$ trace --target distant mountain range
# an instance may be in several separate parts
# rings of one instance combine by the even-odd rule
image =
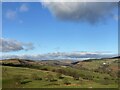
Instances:
[[[120,57],[120,56],[116,56],[118,57],[107,58],[97,59],[90,59],[81,61],[73,60],[36,60],[38,61],[32,60],[23,59],[19,59],[15,58],[17,59],[12,59],[0,60],[0,64],[7,65],[8,64],[17,65],[15,66],[19,65],[17,66],[22,65],[44,65],[57,66],[72,66],[82,62],[90,62],[98,60],[106,60],[119,59]]]

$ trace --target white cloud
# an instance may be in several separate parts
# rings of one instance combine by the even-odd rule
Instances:
[[[3,2],[42,2],[40,1],[49,2],[119,2],[119,0],[3,0]]]
[[[0,51],[3,52],[10,52],[24,50],[30,50],[34,48],[32,43],[26,43],[20,42],[16,40],[10,39],[0,38]]]
[[[18,9],[14,9],[14,10],[12,10],[10,9],[6,11],[5,15],[7,19],[9,19],[9,20],[16,20],[16,19],[19,19],[19,17],[22,12],[27,12],[29,9],[28,5],[24,3],[19,6]],[[18,20],[19,23],[23,23],[23,20],[20,19],[20,20]],[[16,8],[17,8],[17,7]]]
[[[37,2],[41,1],[44,2],[119,2],[119,0],[34,0]],[[28,1],[33,2],[32,0],[28,0]],[[13,0],[13,1],[14,1],[15,0]]]
[[[22,4],[19,9],[21,13],[22,12],[27,12],[29,9],[27,5],[28,4]]]
[[[111,15],[113,14],[112,11],[117,5],[116,3],[112,2],[98,2],[100,3],[96,2],[44,2],[44,0],[43,1],[43,3],[42,3],[44,7],[48,8],[53,15],[60,20],[67,21],[72,21],[77,22],[79,21],[84,22],[82,21],[88,22],[92,24],[96,23],[100,21],[105,21],[107,17],[113,16]]]
[[[70,53],[66,52],[56,52],[58,53],[53,53],[41,54],[31,55],[33,54],[29,55],[3,55],[2,58],[3,59],[18,58],[23,59],[38,60],[57,60],[55,59],[59,60],[64,59],[77,60],[81,60],[95,58],[102,58],[109,57],[118,56],[113,54],[108,53],[96,52],[68,52]]]
[[[7,19],[14,20],[17,16],[17,12],[13,10],[8,10],[6,13],[6,17]]]

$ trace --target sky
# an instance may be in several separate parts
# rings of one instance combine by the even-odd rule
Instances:
[[[70,59],[91,58],[98,58],[107,56],[117,55],[118,51],[118,9],[117,4],[112,2],[113,3],[107,2],[109,3],[102,2],[104,3],[89,3],[91,2],[87,3],[75,2],[73,3],[57,2],[8,2],[3,2],[2,5],[2,36],[0,41],[2,49],[2,58],[17,58],[38,59]]]

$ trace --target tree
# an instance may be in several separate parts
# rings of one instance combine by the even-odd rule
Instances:
[[[75,80],[79,80],[80,76],[76,71],[73,76],[73,77]]]
[[[108,85],[110,82],[108,77],[104,77],[104,78],[101,83],[105,85]]]
[[[46,77],[47,80],[51,82],[57,81],[57,78],[56,80],[52,74],[48,74]]]
[[[86,76],[88,77],[88,80],[93,80],[93,76],[91,75]]]
[[[64,80],[64,84],[68,85],[71,84],[69,80],[66,78]]]
[[[56,77],[57,75],[57,78],[62,79],[64,78],[61,73],[57,73]]]

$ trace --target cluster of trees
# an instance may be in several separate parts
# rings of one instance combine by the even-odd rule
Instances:
[[[19,85],[24,84],[31,82],[33,82],[26,77],[22,75],[14,75],[14,80],[17,86],[21,86]]]
[[[93,71],[100,73],[108,73],[108,75],[111,71],[110,67],[109,69],[109,64],[103,64],[101,65],[96,69]]]
[[[73,70],[62,68],[58,69],[54,69],[53,72],[57,72],[57,73],[66,75],[71,76],[75,79],[78,80],[80,76],[81,75],[77,72]],[[60,76],[59,78],[64,78]]]
[[[58,73],[66,75],[71,76],[75,79],[73,80],[79,80],[80,78],[80,77],[84,79],[91,80],[93,80],[94,76],[90,75],[87,74],[87,75],[84,74],[79,72],[79,71],[68,68],[63,68],[59,69],[54,69],[53,71]]]
[[[53,82],[57,81],[57,77],[56,79],[52,74],[49,74],[44,78],[48,81]]]

